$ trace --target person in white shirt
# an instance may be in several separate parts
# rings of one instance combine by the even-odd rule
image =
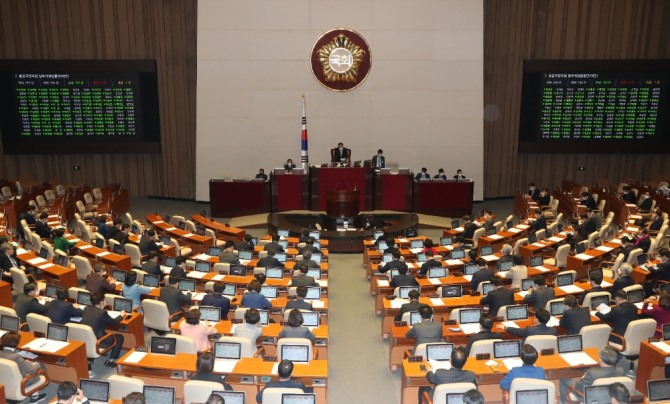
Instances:
[[[505,274],[505,279],[512,279],[511,288],[514,289],[521,289],[522,284],[522,280],[528,278],[528,269],[526,265],[524,265],[524,257],[518,254],[513,256],[513,262],[514,266]]]

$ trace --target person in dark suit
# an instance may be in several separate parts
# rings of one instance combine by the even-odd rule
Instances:
[[[613,299],[616,305],[609,313],[605,314],[598,311],[595,315],[600,319],[611,324],[613,329],[613,333],[623,336],[627,328],[628,324],[632,321],[639,319],[637,307],[633,304],[628,302],[626,293],[622,290],[619,290],[613,295]],[[610,341],[617,343],[621,342],[617,337],[610,335]]]
[[[502,306],[514,304],[514,293],[509,289],[504,288],[502,280],[495,276],[491,281],[493,288],[488,294],[480,299],[480,305],[489,305],[489,314],[494,317],[495,317]]]
[[[410,300],[408,303],[404,303],[399,310],[398,314],[394,318],[395,321],[401,321],[404,313],[414,311],[418,311],[421,305],[419,302],[420,293],[416,290],[412,290],[407,294]]]
[[[547,220],[546,218],[540,209],[535,210],[536,218],[536,219],[533,223],[533,227],[532,227],[534,232],[541,230],[546,230],[547,228]]]
[[[14,304],[14,308],[21,323],[26,322],[26,316],[30,313],[42,314],[43,315],[47,313],[47,309],[44,305],[40,304],[36,297],[37,293],[37,285],[34,283],[25,283],[22,294],[18,295]]]
[[[296,261],[296,265],[304,265],[308,268],[320,268],[320,266],[316,261],[312,260],[312,252],[310,251],[306,251],[302,254],[303,258],[304,259]]]
[[[169,274],[170,277],[174,277],[178,279],[185,279],[186,277],[186,258],[182,256],[178,256],[175,260],[175,265],[171,270]]]
[[[473,274],[470,284],[471,290],[476,291],[480,283],[490,281],[494,278],[494,274],[493,270],[489,269],[487,265],[486,266],[486,261],[482,258],[478,258],[476,262],[479,268],[479,270]]]
[[[180,278],[169,276],[168,279],[168,285],[159,289],[159,300],[164,302],[167,306],[170,315],[183,311],[182,305],[188,304],[191,300],[191,293],[189,292],[185,294],[177,288]]]
[[[311,391],[301,382],[290,380],[293,372],[293,363],[288,360],[282,360],[279,364],[277,369],[279,380],[266,383],[264,387],[257,393],[256,398],[257,403],[262,403],[263,391],[268,388],[292,388],[299,389],[306,393]]]
[[[461,169],[457,169],[456,175],[453,176],[453,180],[454,179],[458,181],[462,181],[467,179],[463,174],[462,170]]]
[[[315,336],[309,328],[303,326],[304,321],[303,316],[300,310],[293,309],[289,311],[287,324],[282,330],[279,334],[279,339],[284,338],[305,338],[310,340],[314,345],[316,338]]]
[[[296,289],[297,298],[293,300],[289,300],[286,305],[286,310],[293,309],[303,310],[307,310],[312,311],[313,307],[311,303],[305,300],[305,298],[307,295],[307,286],[298,286]]]
[[[343,163],[348,164],[351,160],[351,150],[344,147],[341,141],[336,148],[331,149],[331,163]]]
[[[10,268],[15,268],[19,269],[20,267],[15,258],[14,259],[15,250],[14,246],[10,243],[6,242],[0,246],[0,267],[2,274],[2,280],[3,280],[13,285],[13,279],[11,275]]]
[[[158,243],[155,242],[156,232],[152,229],[147,229],[141,237],[138,246],[142,255],[146,255],[151,251],[160,251],[161,247]]]
[[[122,224],[119,232],[118,232],[114,235],[113,239],[119,242],[122,246],[129,242],[130,225],[126,223],[127,224]]]
[[[430,175],[428,172],[426,167],[423,167],[420,172],[416,174],[415,179],[417,181],[430,179]]]
[[[631,394],[623,383],[617,382],[610,385],[608,389],[611,404],[626,404],[631,402],[630,398]]]
[[[256,174],[255,179],[265,181],[267,181],[268,177],[267,174],[264,173],[264,169],[262,168],[260,168],[258,174]]]
[[[582,305],[587,294],[594,292],[602,292],[607,290],[601,287],[602,280],[602,275],[598,274],[599,273],[595,273],[591,276],[590,281],[591,289],[583,291],[580,295],[579,300],[579,305]]]
[[[215,364],[215,355],[211,352],[200,352],[197,354],[196,365],[196,369],[197,373],[193,374],[188,380],[206,381],[224,384],[224,390],[232,390],[231,386],[224,382],[224,378],[220,375],[213,373]]]
[[[284,165],[284,170],[289,173],[293,173],[292,172],[296,167],[297,166],[293,163],[292,159],[287,159],[287,161]]]
[[[661,228],[664,221],[662,212],[658,207],[653,214],[652,212],[652,214],[650,220],[647,224],[648,230],[654,232],[658,232]]]
[[[457,346],[452,350],[451,359],[451,369],[438,369],[433,372],[432,369],[427,372],[426,377],[429,382],[436,386],[444,384],[457,383],[472,383],[477,387],[477,379],[475,374],[471,371],[462,369],[466,362],[468,357],[466,349],[461,346]],[[435,388],[425,387],[421,387],[419,390],[419,402],[421,402],[421,397],[424,391],[428,392],[432,397]]]
[[[34,374],[42,369],[45,369],[44,365],[40,363],[25,359],[15,351],[18,349],[21,338],[20,334],[13,331],[9,331],[4,334],[0,340],[2,346],[2,350],[0,350],[0,359],[3,359],[15,362],[22,377],[26,377]],[[30,396],[30,403],[34,404],[43,400],[48,396],[44,393],[37,391]],[[26,382],[26,390],[29,390],[30,388],[38,379],[36,378]],[[7,377],[7,375],[2,376]]]
[[[534,287],[529,288],[529,293],[524,296],[524,302],[529,305],[535,308],[536,310],[541,308],[545,310],[547,302],[555,298],[555,292],[554,288],[547,287],[545,277],[542,275],[538,275],[533,278],[535,285]]]
[[[597,205],[595,199],[587,192],[582,192],[580,195],[580,204],[583,205],[592,210],[596,210],[597,209]]]
[[[624,375],[624,369],[616,366],[618,358],[618,354],[612,347],[606,346],[600,350],[598,366],[589,368],[581,379],[560,379],[559,385],[560,397],[560,402],[566,402],[568,399],[568,391],[570,387],[574,388],[576,391],[583,392],[584,387],[592,386],[595,380],[603,378],[615,377]]]
[[[566,335],[574,335],[578,334],[584,326],[592,325],[589,308],[581,307],[578,306],[576,297],[572,295],[567,295],[564,299],[564,301],[566,308],[560,320],[559,325],[562,328],[566,329]]]
[[[550,193],[548,188],[542,188],[540,192],[540,197],[537,201],[537,204],[541,207],[545,208],[549,206],[551,202],[551,198]]]
[[[278,260],[275,256],[275,250],[271,249],[267,251],[267,256],[260,259],[259,260],[257,264],[257,267],[265,268],[270,267],[279,267],[284,268],[284,264]]]
[[[164,275],[160,267],[159,263],[160,257],[157,251],[151,251],[147,253],[145,262],[142,265],[141,270],[145,272],[150,275],[158,275],[160,278]]]
[[[425,252],[426,259],[427,261],[423,263],[420,269],[420,274],[425,276],[428,272],[430,268],[442,266],[442,263],[434,258],[434,253],[432,249]],[[396,251],[399,257],[401,252],[397,251]]]
[[[104,295],[101,293],[95,293],[91,295],[91,305],[84,308],[82,316],[81,324],[90,326],[98,340],[108,334],[105,327],[119,324],[127,313],[122,310],[120,316],[112,318],[104,308]],[[116,360],[120,355],[121,350],[123,346],[124,338],[121,334],[110,334],[113,336],[105,339],[99,344],[101,348],[106,348],[114,343],[115,345],[110,352],[109,359],[104,364],[109,367],[116,367]]]
[[[18,215],[17,222],[17,231],[20,236],[25,239],[25,235],[21,223],[22,220],[25,220],[28,226],[34,226],[36,223],[35,213],[36,207],[30,203],[27,208],[27,211],[22,213]]]
[[[644,284],[645,294],[648,298],[653,292],[653,288],[656,282],[660,280],[666,281],[670,281],[670,250],[666,248],[661,248],[657,253],[660,259],[660,263],[654,266],[648,268],[651,275],[651,279],[650,279]]]
[[[438,170],[438,174],[437,174],[432,178],[435,180],[447,181],[446,180],[447,178],[444,172],[444,170],[445,169],[441,168]]]
[[[97,217],[97,232],[101,235],[106,239],[110,238],[109,237],[108,234],[110,229],[106,222],[107,222],[108,216],[104,214],[102,214]]]
[[[85,286],[87,290],[93,294],[100,293],[114,293],[116,289],[116,285],[113,277],[109,276],[106,276],[106,269],[103,263],[96,263],[93,268],[93,272],[88,274],[85,281]]]
[[[535,325],[522,328],[514,327],[507,327],[501,324],[498,327],[513,335],[521,337],[525,339],[529,336],[536,335],[551,335],[556,336],[557,332],[556,328],[546,326],[547,322],[550,320],[551,316],[549,312],[543,308],[536,308],[535,313]]]
[[[319,253],[321,249],[315,246],[314,247],[315,239],[312,237],[307,237],[305,240],[305,246],[300,248],[299,249],[299,254],[303,254],[303,256],[306,251],[309,251],[313,253]]]
[[[41,213],[35,225],[35,231],[41,238],[46,239],[50,239],[52,230],[49,226],[47,222],[49,214],[45,213]]]
[[[462,217],[463,223],[463,231],[460,236],[460,240],[465,243],[472,243],[472,239],[474,235],[474,232],[479,228],[473,221],[471,215],[466,215]]]
[[[260,294],[261,288],[260,282],[257,280],[252,280],[247,286],[248,293],[244,294],[241,303],[242,306],[247,307],[259,309],[272,309],[272,304],[264,295]]]
[[[67,302],[66,300],[69,296],[68,291],[62,287],[58,287],[56,291],[56,299],[52,300],[47,306],[46,316],[50,318],[52,323],[63,325],[71,321],[72,317],[82,317],[83,309],[75,308],[72,303]]]
[[[284,251],[283,247],[277,242],[280,240],[280,236],[276,233],[271,235],[271,242],[264,245],[264,251],[268,251],[273,250],[277,252],[284,252]]]
[[[402,286],[417,286],[419,285],[416,279],[412,276],[407,274],[408,269],[407,266],[398,268],[399,274],[395,276],[391,279],[390,286],[396,288]]]
[[[243,240],[239,240],[234,242],[235,249],[239,251],[253,250],[253,245],[251,242],[253,238],[250,234],[246,234]]]
[[[623,254],[623,262],[626,262],[631,251],[632,251],[636,248],[631,239],[627,236],[622,236],[620,240],[621,242],[622,247],[619,254]]]
[[[534,183],[530,182],[528,186],[529,190],[527,191],[527,195],[534,201],[538,201],[540,197],[540,190],[536,187]]]
[[[291,286],[297,287],[298,286],[320,286],[312,276],[307,276],[308,268],[304,265],[297,265],[296,263],[291,281]]]
[[[239,265],[240,263],[238,255],[234,251],[234,243],[228,239],[225,243],[222,251],[218,258],[220,263],[226,263],[235,265]]]
[[[651,238],[650,238],[648,233],[648,229],[647,229],[643,227],[639,229],[637,239],[635,243],[635,248],[641,248],[643,251],[643,253],[647,253],[651,245]]]
[[[583,240],[586,240],[590,234],[599,230],[601,226],[601,220],[599,215],[592,210],[587,208],[586,213],[587,218],[585,219],[583,223],[580,227],[580,234]]]
[[[429,306],[424,304],[419,307],[418,311],[421,317],[422,321],[414,324],[410,330],[406,334],[406,338],[416,338],[415,347],[423,343],[438,342],[442,341],[442,323],[433,321],[433,309]]]
[[[651,210],[653,199],[648,192],[646,192],[640,196],[640,202],[637,210],[638,212],[647,213]]]
[[[382,149],[378,149],[377,154],[372,157],[371,162],[371,166],[374,168],[385,168],[385,158],[383,155],[383,151]]]
[[[228,313],[230,308],[230,299],[222,294],[224,290],[224,283],[220,281],[216,281],[213,286],[213,293],[205,295],[202,301],[201,306],[211,306],[220,308],[220,320],[227,320]]]
[[[113,226],[108,229],[107,234],[106,236],[107,240],[112,239],[117,235],[117,233],[121,231],[121,227],[122,223],[121,219],[118,219],[118,218],[113,220]]]
[[[480,327],[480,332],[476,334],[471,335],[469,339],[466,348],[466,352],[469,356],[473,343],[477,341],[483,340],[498,339],[502,339],[502,334],[496,332],[492,332],[492,328],[494,323],[494,317],[490,315],[486,314],[482,314],[479,321]]]
[[[631,187],[627,185],[623,187],[623,194],[621,195],[621,199],[625,202],[631,204],[637,204],[637,197],[635,193],[632,189]]]
[[[624,262],[617,268],[618,278],[614,282],[612,286],[609,291],[612,294],[619,290],[622,290],[626,287],[636,284],[630,275],[633,271],[633,267],[628,263]]]
[[[386,241],[387,246],[388,247],[383,250],[383,254],[391,254],[395,251],[399,251],[399,250],[395,242],[395,238],[391,236],[388,236],[385,241]]]

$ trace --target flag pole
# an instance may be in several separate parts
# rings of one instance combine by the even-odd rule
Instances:
[[[308,156],[308,143],[307,130],[306,105],[306,101],[304,93],[302,96],[302,119],[301,142],[301,160],[303,171],[307,174],[309,157]]]

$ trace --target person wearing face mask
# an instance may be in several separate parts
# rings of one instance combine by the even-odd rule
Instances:
[[[372,167],[382,169],[380,168],[385,168],[385,158],[383,155],[383,150],[379,148],[376,155],[372,157],[371,162]]]
[[[540,198],[540,190],[536,187],[534,183],[530,182],[532,183],[529,183],[529,189],[527,192],[527,196],[531,199],[535,201],[539,200]]]
[[[349,164],[351,157],[351,150],[344,147],[342,142],[339,142],[337,148],[331,149],[331,163],[344,164]]]
[[[296,167],[292,160],[293,159],[287,159],[287,161],[285,165],[284,164],[284,169],[289,173],[293,171]]]

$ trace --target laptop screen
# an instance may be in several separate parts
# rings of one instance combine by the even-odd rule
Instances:
[[[451,223],[451,227],[452,229],[456,229],[456,228],[460,227],[460,221],[458,220],[452,220]]]
[[[283,345],[281,349],[281,360],[289,360],[293,362],[309,362],[309,347],[305,345]]]
[[[183,279],[178,282],[179,290],[184,291],[196,292],[195,291],[196,285],[196,281],[193,279]]]
[[[409,325],[412,326],[415,324],[419,323],[423,320],[422,319],[418,311],[411,311],[413,312],[409,312]]]
[[[247,271],[247,270],[246,266],[242,265],[230,265],[229,274],[235,276],[245,276]]]
[[[378,249],[380,250],[384,250],[388,248],[388,246],[385,240],[382,240],[378,242]]]
[[[537,241],[537,237],[535,233],[530,233],[532,234],[529,234],[527,238],[528,238],[528,243],[531,244],[536,243]]]
[[[277,234],[281,237],[289,237],[289,230],[285,229],[278,229]]]
[[[221,254],[222,250],[220,247],[214,246],[210,246],[208,249],[208,254],[206,255],[214,256],[218,256]]]
[[[449,404],[464,404],[464,393],[450,393],[446,394],[446,403]]]
[[[49,284],[46,286],[45,295],[48,297],[52,298],[56,298],[56,293],[58,289],[58,286],[54,285],[49,285]]]
[[[440,240],[440,245],[443,246],[453,245],[453,241],[452,237],[441,237]]]
[[[177,225],[177,227],[181,230],[186,230],[186,223],[182,221],[180,221]]]
[[[481,316],[482,310],[478,308],[472,309],[463,309],[463,308],[459,310],[459,324],[470,324],[479,322]]]
[[[487,295],[492,289],[493,291],[493,285],[490,283],[492,282],[483,282],[481,283],[482,287],[482,293],[483,295]]]
[[[201,321],[220,322],[221,311],[220,307],[204,306],[200,306]]]
[[[640,266],[645,265],[648,260],[648,254],[644,253],[641,253],[637,258],[637,265]]]
[[[20,323],[20,319],[17,317],[5,315],[1,315],[0,318],[0,328],[7,331],[11,331],[18,332]]]
[[[663,401],[670,400],[670,379],[664,379],[660,380],[648,380],[648,396],[650,402],[658,402]]]
[[[215,343],[214,349],[215,357],[218,359],[232,359],[237,360],[241,358],[241,343],[237,342],[226,342],[220,341]]]
[[[304,393],[300,394],[290,393],[282,393],[282,399],[281,404],[316,404],[316,395],[312,393]],[[227,404],[227,400],[226,403]]]
[[[197,226],[196,229],[195,233],[200,236],[204,236],[206,235],[206,231],[205,227],[201,226]]]
[[[556,283],[558,287],[572,285],[573,281],[573,278],[571,273],[568,273],[564,274],[558,274],[556,278]]]
[[[431,278],[443,278],[447,276],[446,272],[446,268],[441,266],[438,266],[434,267],[430,267],[428,273],[428,277]]]
[[[442,286],[442,298],[446,298],[461,297],[462,295],[462,286],[460,285],[446,285]]]
[[[238,258],[241,260],[251,260],[253,257],[253,252],[249,250],[240,250],[242,251],[238,251]]]
[[[602,280],[603,274],[603,269],[601,268],[594,268],[596,269],[591,269],[588,271],[588,275],[589,279],[592,279],[595,274],[599,274]]]
[[[497,229],[494,227],[492,227],[486,230],[486,234],[487,236],[491,236],[497,234]]]
[[[643,301],[644,299],[644,290],[642,289],[635,289],[627,292],[627,299],[629,303],[638,303]]]
[[[530,278],[526,278],[528,279],[522,279],[521,289],[524,291],[526,291],[531,287],[535,286],[535,282],[534,279]]]
[[[480,256],[485,256],[492,255],[493,253],[493,247],[489,245],[490,246],[482,246],[480,249]]]
[[[124,254],[124,250],[122,245],[118,244],[114,244],[112,248],[112,252],[115,254],[122,255]]]
[[[446,343],[439,343],[435,344],[426,344],[426,360],[438,360],[440,361],[451,360],[452,351],[453,351],[454,344]]]
[[[543,258],[541,255],[537,255],[535,256],[531,256],[530,259],[530,266],[533,267],[539,267],[543,265]]]
[[[269,310],[257,310],[259,311],[260,321],[259,321],[262,326],[266,326],[269,324],[270,314]]]
[[[283,263],[286,262],[287,257],[286,254],[286,253],[281,252],[277,252],[276,254],[275,252],[275,257],[278,261]]]
[[[585,244],[581,242],[577,244],[575,248],[577,254],[580,254],[585,252],[586,248]]]
[[[305,299],[312,300],[320,300],[321,296],[321,291],[320,287],[316,286],[318,287],[307,287],[307,294],[305,298]]]
[[[564,228],[564,226],[563,225],[559,223],[556,228],[558,233],[559,233],[563,232]]]
[[[224,286],[223,295],[231,296],[235,296],[236,295],[237,285],[234,283],[225,283]]]
[[[53,323],[49,323],[47,327],[47,339],[62,341],[67,341],[68,335],[68,327],[64,325],[60,325]]]
[[[69,265],[68,258],[67,256],[57,255],[55,255],[55,263],[60,266],[66,267]]]
[[[308,327],[318,327],[319,325],[319,313],[317,312],[313,312],[309,311],[311,312],[303,312],[301,313],[303,318],[303,326]]]
[[[545,237],[548,238],[552,236],[553,232],[552,228],[548,228],[546,229],[545,230]]]
[[[227,404],[245,404],[245,392],[233,391],[212,391],[212,394],[215,394],[223,398],[224,402]]]
[[[323,257],[322,253],[312,253],[311,259],[317,263],[317,264],[321,264]]]
[[[210,271],[210,266],[209,262],[201,261],[197,261],[195,265],[195,271],[205,273],[209,273]]]
[[[104,248],[104,243],[105,243],[104,239],[98,238],[97,237],[94,241],[96,247],[101,249]]]
[[[427,258],[425,253],[423,253],[421,252],[416,254],[418,263],[419,262],[427,262]]]
[[[423,240],[411,240],[410,243],[410,247],[411,249],[418,248],[422,248],[424,247],[424,243]]]
[[[663,340],[666,341],[670,340],[670,323],[665,323],[667,324],[663,324],[662,327]]]
[[[545,390],[520,390],[516,391],[516,404],[549,404],[548,390],[544,389]]]
[[[399,298],[404,299],[408,299],[409,297],[408,295],[411,290],[416,290],[420,292],[420,287],[410,286],[400,286],[398,292]]]
[[[469,263],[464,265],[464,274],[467,275],[472,275],[478,271],[479,269],[478,265],[473,263]]]
[[[584,387],[584,403],[589,404],[608,404],[611,402],[609,392],[609,385],[600,385],[598,386],[588,386]]]
[[[564,301],[558,301],[554,302],[550,302],[550,314],[553,316],[561,316],[565,312],[566,308]]]
[[[176,266],[176,259],[175,257],[167,256],[165,258],[165,266],[169,267],[171,268]]]
[[[312,230],[312,231],[309,232],[309,237],[311,237],[315,239],[315,240],[319,240],[320,238],[320,233],[321,232]],[[382,233],[383,235],[383,232]]]
[[[145,397],[145,404],[175,404],[175,387],[170,387],[156,386],[144,385],[143,389],[143,393]]]
[[[465,250],[460,248],[456,248],[458,249],[453,249],[451,252],[451,259],[461,259],[465,257]]]
[[[43,259],[47,259],[48,255],[48,250],[46,248],[42,247],[39,252],[39,257]]]
[[[596,310],[599,305],[602,304],[609,305],[610,301],[610,300],[609,296],[605,295],[601,296],[599,296],[591,297],[591,302],[590,307],[591,305],[591,310]]]
[[[131,225],[130,231],[131,233],[136,235],[140,234],[140,229],[137,225],[133,224],[134,225]]]
[[[528,319],[528,305],[512,305],[507,307],[507,320],[512,321],[522,319]]]
[[[176,339],[174,338],[156,336],[152,336],[151,341],[150,352],[153,353],[160,354],[175,355],[176,351]]]
[[[77,298],[77,304],[82,305],[91,305],[91,294],[90,292],[82,291],[78,291]]]
[[[494,341],[493,345],[494,351],[494,356],[496,359],[514,357],[520,357],[520,347],[519,345],[520,341],[516,340],[511,341]]]
[[[165,236],[165,235],[160,237],[161,243],[162,244],[166,246],[172,245],[171,244],[171,240],[169,236]]]
[[[505,272],[510,270],[511,269],[513,265],[513,261],[511,260],[505,259],[507,260],[500,260],[497,262],[498,266],[498,270],[501,272]]]
[[[286,240],[280,240],[277,242],[283,249],[287,249],[288,247],[288,241]]]
[[[506,222],[505,227],[508,229],[510,229],[514,227],[513,221],[511,220]]]
[[[381,230],[375,230],[373,233],[373,239],[376,240],[380,237],[383,236],[384,232]]]
[[[306,275],[309,276],[310,276],[317,280],[320,280],[322,276],[322,273],[321,268],[309,268],[307,271]]]
[[[263,285],[261,288],[260,294],[264,296],[269,299],[273,299],[277,298],[278,290],[279,289],[275,286]]]
[[[393,258],[391,253],[384,253],[382,256],[382,262],[385,263],[391,262]]]
[[[112,276],[115,280],[117,282],[125,282],[126,277],[127,273],[126,271],[119,269],[114,269],[112,272]]]
[[[114,299],[113,306],[113,310],[116,311],[124,311],[128,313],[132,313],[132,300],[127,298],[115,297]]]
[[[250,241],[250,242],[253,246],[257,246],[258,244],[258,237],[252,237]]]
[[[143,285],[149,287],[158,287],[159,285],[160,280],[160,276],[158,275],[144,275],[143,280]]]
[[[578,352],[582,351],[582,336],[578,334],[579,335],[559,336],[557,337],[557,341],[558,353]]]
[[[88,400],[93,401],[105,402],[109,401],[109,392],[110,386],[109,382],[87,379],[80,379],[80,388],[85,396]]]
[[[267,267],[265,271],[266,277],[266,278],[273,279],[282,279],[284,274],[283,269],[284,268],[278,267]]]

